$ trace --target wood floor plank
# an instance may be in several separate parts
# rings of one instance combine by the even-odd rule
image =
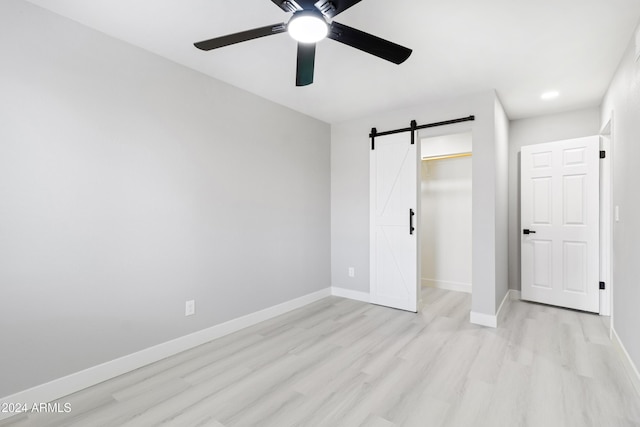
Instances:
[[[511,301],[502,315],[499,329],[484,328],[469,323],[470,294],[427,288],[422,291],[423,308],[415,314],[336,297],[325,299],[60,399],[58,404],[72,403],[71,414],[28,414],[0,422],[0,427],[83,427],[100,426],[259,427],[317,426],[418,427],[515,426],[539,427],[640,426],[640,400],[609,337],[606,319],[590,314],[520,301]]]
[[[465,385],[459,399],[454,400],[447,414],[448,416],[443,425],[452,427],[461,426],[473,426],[478,424],[478,420],[482,420],[486,419],[489,404],[494,391],[495,385],[480,380],[470,379]]]

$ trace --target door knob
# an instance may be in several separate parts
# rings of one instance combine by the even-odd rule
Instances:
[[[527,235],[531,234],[535,234],[536,232],[537,231],[526,229],[524,229],[523,232],[523,234]]]

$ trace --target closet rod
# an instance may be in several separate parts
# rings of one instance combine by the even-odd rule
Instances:
[[[421,159],[422,161],[437,160],[448,159],[455,158],[468,157],[473,156],[471,152],[467,153],[463,153],[439,156],[425,157]]]

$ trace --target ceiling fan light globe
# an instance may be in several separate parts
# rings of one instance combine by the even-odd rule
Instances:
[[[293,16],[287,24],[287,30],[290,36],[295,40],[302,43],[315,43],[325,38],[328,34],[329,28],[327,23],[322,17],[315,14],[300,13]]]

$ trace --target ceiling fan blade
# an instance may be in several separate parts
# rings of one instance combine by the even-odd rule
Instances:
[[[218,48],[246,41],[279,33],[286,32],[286,25],[284,23],[258,28],[207,40],[195,43],[193,45],[199,49],[207,51]]]
[[[298,43],[296,80],[296,86],[305,86],[313,83],[314,70],[316,43],[309,44],[303,43]]]
[[[360,2],[362,0],[320,0],[315,3],[315,7],[319,10],[328,18],[332,18],[339,14],[343,12],[354,5]]]
[[[302,10],[302,7],[295,1],[297,0],[273,0],[271,1],[283,10],[283,11],[288,12],[294,12],[298,10]]]
[[[405,47],[339,23],[334,21],[330,26],[330,30],[327,37],[360,50],[397,64],[404,62],[411,55],[412,50]]]

